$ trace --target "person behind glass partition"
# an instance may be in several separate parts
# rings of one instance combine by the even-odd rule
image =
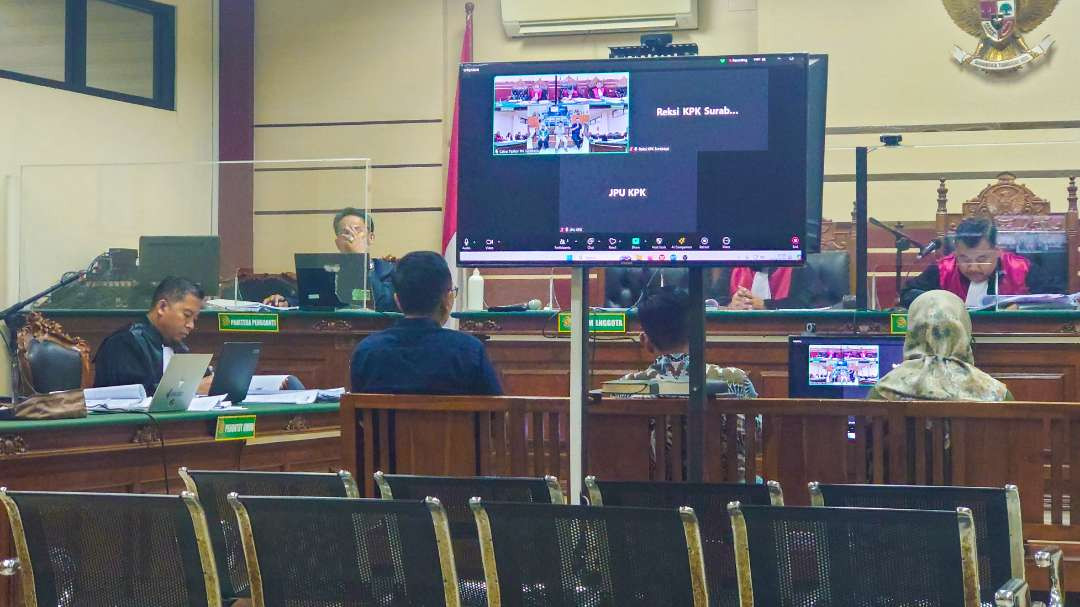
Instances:
[[[991,218],[967,218],[957,226],[955,237],[955,251],[927,267],[919,276],[908,281],[902,290],[900,300],[902,306],[909,306],[922,293],[937,289],[949,291],[963,300],[968,307],[982,307],[984,295],[1020,295],[1032,293],[1060,293],[1064,291],[1059,281],[1049,275],[1023,255],[1000,249],[997,245],[998,229]]]

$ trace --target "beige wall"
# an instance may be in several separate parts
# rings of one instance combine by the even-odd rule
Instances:
[[[212,157],[213,62],[211,0],[177,0],[177,36],[176,111],[168,111],[0,78],[0,184],[6,176],[16,183],[22,165],[45,163],[97,163],[167,161],[206,161]],[[117,179],[85,178],[85,171],[35,170],[23,185],[37,190],[35,200],[50,202],[29,211],[26,224],[29,248],[47,269],[50,263],[76,249],[81,265],[91,261],[83,249],[100,252],[111,246],[129,246],[131,241],[115,242],[86,224],[88,206],[103,221],[110,217],[109,194],[123,190]],[[154,204],[174,207],[179,220],[194,206],[209,209],[209,171],[188,172],[182,184],[188,194],[197,193],[198,199],[149,187],[142,190],[143,206],[125,208],[118,221],[135,241],[145,226],[158,224],[162,214],[150,211]],[[11,302],[10,293],[18,278],[9,274],[7,245],[0,247],[0,292],[5,306]],[[5,204],[15,205],[21,186],[17,183],[7,190],[15,192]],[[0,214],[0,234],[8,234],[7,213]],[[7,373],[0,373],[0,393],[6,393]],[[43,268],[43,280],[54,281],[59,276]],[[146,183],[147,174],[118,176],[125,182],[129,176]],[[44,188],[67,196],[43,195]],[[0,188],[0,206],[4,206],[4,188]],[[180,184],[172,176],[164,181]]]
[[[949,57],[954,44],[971,53],[977,42],[953,24],[940,1],[912,2],[867,2],[863,0],[834,0],[812,3],[799,0],[761,0],[758,33],[761,52],[782,52],[803,49],[830,55],[828,126],[835,127],[1011,122],[1076,121],[1080,85],[1073,67],[1080,64],[1080,41],[1072,34],[1080,24],[1080,4],[1062,1],[1052,16],[1024,39],[1033,47],[1048,33],[1058,39],[1050,54],[1038,64],[1017,72],[992,75],[961,67]],[[892,220],[932,220],[937,187],[936,174],[1013,171],[1035,192],[1050,200],[1057,211],[1065,207],[1065,178],[1024,179],[1024,170],[1076,170],[1080,164],[1080,143],[1028,145],[1033,142],[1080,140],[1077,128],[976,132],[904,133],[904,150],[880,150],[869,155],[869,172],[881,174],[918,173],[919,179],[871,183],[870,214]],[[855,189],[851,183],[827,183],[825,201],[825,216],[844,218],[849,212]],[[988,178],[950,180],[951,208],[959,209],[959,202],[977,194]],[[849,149],[832,149],[826,154],[828,174],[851,174],[854,170],[854,153]],[[830,136],[826,144],[831,148],[878,144],[878,132],[889,132],[886,127],[861,135]]]
[[[370,157],[375,165],[426,165],[401,168],[377,168],[372,171],[369,207],[376,210],[376,254],[400,255],[412,249],[439,249],[445,181],[445,162],[463,28],[464,2],[419,0],[378,3],[324,0],[302,4],[287,0],[259,0],[256,17],[256,124],[439,120],[433,123],[275,128],[256,128],[256,157],[261,160],[355,156]],[[255,264],[259,271],[291,270],[294,250],[331,250],[329,211],[362,201],[363,176],[357,171],[257,172],[255,210],[264,212],[324,210],[324,214],[261,214],[256,217]],[[606,58],[608,46],[637,43],[638,35],[567,36],[511,41],[504,36],[496,0],[477,1],[474,19],[474,59],[485,61]],[[752,52],[756,46],[755,11],[730,11],[702,1],[700,30],[677,34],[678,41],[697,41],[704,51]],[[416,208],[436,210],[390,212]]]
[[[825,217],[848,219],[855,186],[843,177],[854,172],[854,145],[874,145],[886,125],[946,125],[943,133],[904,133],[905,148],[871,153],[871,214],[887,219],[916,220],[933,218],[938,175],[950,178],[950,198],[955,204],[974,195],[990,178],[974,174],[1011,170],[1059,210],[1065,204],[1063,177],[1023,178],[1024,170],[1068,171],[1076,167],[1080,149],[1076,129],[949,131],[957,123],[1076,120],[1075,99],[1080,97],[1080,86],[1071,66],[1080,65],[1080,43],[1068,35],[1080,25],[1080,5],[1063,1],[1048,21],[1026,38],[1033,45],[1049,32],[1059,39],[1050,56],[1037,65],[1008,75],[988,75],[957,66],[950,55],[953,44],[972,51],[976,42],[953,24],[939,1],[890,3],[845,0],[811,3],[800,0],[717,0],[700,2],[700,29],[675,33],[676,41],[696,41],[703,54],[805,50],[830,54],[829,127],[862,127],[865,133],[828,136]],[[465,3],[458,0],[369,3],[328,0],[301,5],[287,0],[259,0],[257,20],[257,123],[441,119],[442,123],[256,129],[256,155],[262,159],[354,155],[371,157],[376,165],[445,163]],[[637,43],[638,34],[626,34],[508,39],[503,32],[496,0],[480,0],[474,16],[474,57],[481,61],[603,58],[609,46]],[[328,215],[266,215],[256,218],[256,265],[269,272],[291,268],[291,250],[329,250]],[[297,174],[287,178],[261,176],[256,180],[257,210],[333,209],[357,200],[363,177],[350,177],[322,171],[311,191]],[[443,204],[444,166],[372,170],[371,209],[436,208]],[[399,254],[415,248],[438,248],[441,218],[438,211],[401,213],[378,212],[378,254]],[[1068,141],[1053,145],[1031,145],[1047,141]]]
[[[332,251],[331,212],[347,205],[363,206],[366,191],[370,188],[369,208],[377,209],[375,254],[399,255],[412,249],[436,247],[441,221],[443,178],[444,19],[441,5],[428,0],[401,0],[393,3],[332,0],[300,3],[289,0],[260,0],[256,6],[256,124],[278,124],[425,120],[429,122],[274,128],[256,128],[256,158],[261,160],[311,158],[368,157],[374,164],[393,167],[371,169],[370,185],[364,171],[350,169],[268,172],[255,173],[255,265],[257,271],[291,271],[294,251]],[[284,211],[305,211],[309,214],[272,214]],[[347,166],[355,163],[334,162],[329,166]],[[431,211],[387,212],[421,208]]]

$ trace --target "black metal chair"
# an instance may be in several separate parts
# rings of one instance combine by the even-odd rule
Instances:
[[[254,607],[323,607],[331,605],[416,607],[458,606],[457,578],[445,512],[436,498],[415,501],[316,497],[259,497],[230,495],[228,499],[236,514],[243,541]]]
[[[731,525],[727,506],[731,501],[759,505],[783,505],[783,495],[780,485],[773,480],[766,484],[649,482],[601,481],[590,475],[585,480],[590,505],[598,506],[617,506],[666,508],[691,507],[698,518],[710,601],[713,607],[738,605],[738,588],[733,549]]]
[[[541,478],[521,477],[446,477],[386,474],[376,471],[374,478],[383,499],[396,499],[415,500],[430,496],[438,498],[446,510],[452,539],[463,605],[484,607],[487,603],[483,567],[474,518],[469,508],[469,499],[479,497],[485,501],[564,504],[565,500],[557,479],[551,476]]]
[[[744,506],[734,501],[730,506],[741,606],[793,607],[811,605],[819,607],[844,607],[917,605],[921,607],[980,607],[980,590],[975,533],[971,510],[903,510],[859,508]],[[1012,589],[1019,595],[1027,592],[1026,583]]]
[[[18,573],[24,607],[78,605],[151,605],[159,607],[221,606],[216,570],[202,508],[194,496],[187,491],[178,496],[88,493],[8,492],[4,487],[0,493],[12,529],[17,560],[4,562],[5,573]]]
[[[485,502],[477,498],[471,501],[479,534],[490,607],[512,606],[549,607],[577,606],[628,607],[706,607],[709,603],[697,520],[691,508],[667,509],[545,505]]]
[[[975,532],[978,543],[979,575],[984,584],[981,599],[983,603],[992,603],[997,589],[1015,579],[1026,581],[1024,560],[1025,556],[1020,501],[1016,486],[1010,485],[1003,488],[990,488],[935,486],[867,485],[830,485],[813,482],[808,485],[813,506],[830,506],[927,510],[951,510],[963,507],[971,510],[975,521]],[[1058,607],[1063,604],[1063,589],[1061,569],[1061,549],[1052,546],[1041,550],[1036,559],[1037,564],[1050,568],[1051,594],[1051,607]]]
[[[178,471],[188,490],[197,497],[206,513],[214,555],[219,573],[221,596],[225,599],[245,598],[250,596],[250,588],[242,545],[235,515],[227,500],[228,494],[235,492],[243,495],[288,496],[359,497],[358,488],[350,473],[342,470],[336,474],[318,473],[292,473],[190,470],[184,467]]]

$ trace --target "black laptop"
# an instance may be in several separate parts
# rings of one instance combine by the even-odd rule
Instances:
[[[261,343],[255,342],[225,342],[219,360],[209,392],[213,396],[227,394],[228,400],[234,404],[239,404],[246,398],[251,381],[257,366],[261,351]]]
[[[341,308],[366,308],[370,295],[370,290],[365,287],[365,270],[369,263],[367,254],[335,253],[326,254],[298,253],[294,255],[297,279],[299,300],[298,304],[301,309],[314,310],[329,310]]]

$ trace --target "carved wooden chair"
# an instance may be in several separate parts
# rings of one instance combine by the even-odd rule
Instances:
[[[85,340],[67,334],[59,323],[46,318],[36,311],[26,317],[26,323],[17,333],[17,355],[21,379],[20,393],[29,394],[39,394],[90,387],[92,380],[90,373],[90,348]]]
[[[974,217],[988,217],[994,219],[999,231],[999,246],[1021,253],[1039,263],[1049,272],[1065,271],[1064,282],[1070,293],[1080,290],[1080,224],[1078,217],[1076,177],[1070,177],[1066,189],[1068,206],[1064,213],[1052,212],[1050,202],[1037,195],[1025,185],[1017,182],[1016,175],[1006,172],[998,175],[997,181],[986,186],[974,197],[964,202],[959,213],[948,213],[946,179],[940,179],[937,194],[936,233],[939,238],[947,238],[962,220]]]

